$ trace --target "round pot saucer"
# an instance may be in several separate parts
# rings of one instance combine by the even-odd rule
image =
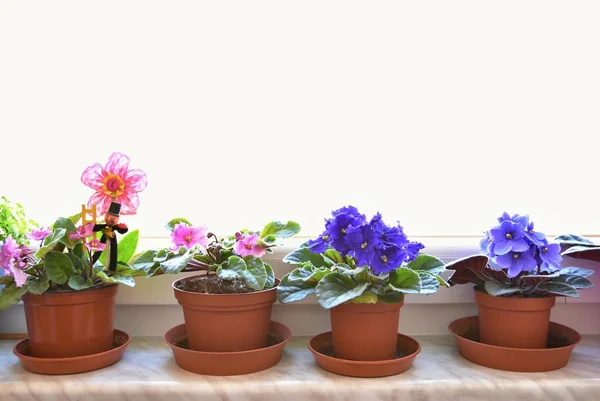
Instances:
[[[495,369],[519,372],[544,372],[559,369],[566,366],[575,346],[581,342],[581,335],[576,331],[566,326],[554,322],[550,322],[547,348],[536,349],[510,348],[484,344],[479,341],[478,316],[472,316],[453,321],[448,327],[449,331],[455,336],[461,356],[473,363]]]
[[[95,354],[74,357],[58,358],[46,358],[34,357],[30,355],[29,344],[29,340],[27,339],[21,341],[14,346],[13,352],[19,359],[24,369],[34,373],[53,375],[70,374],[81,373],[96,370],[107,367],[116,363],[122,358],[126,348],[130,342],[130,336],[125,332],[118,330],[114,330],[113,335],[113,348],[107,351]]]
[[[371,377],[379,377],[395,375],[408,370],[412,365],[416,357],[421,350],[420,344],[412,338],[402,334],[398,334],[397,343],[397,354],[394,359],[378,361],[361,361],[341,359],[335,357],[333,353],[332,332],[326,332],[318,335],[312,338],[308,346],[313,355],[318,366],[330,372],[345,376],[360,377],[366,378]]]
[[[248,351],[226,352],[209,352],[190,350],[187,343],[187,336],[184,323],[169,330],[164,337],[165,342],[171,347],[176,362],[179,367],[190,372],[207,375],[223,376],[248,374],[267,369],[277,364],[281,359],[286,342],[291,338],[291,331],[287,326],[271,320],[269,334],[269,342],[266,347]]]

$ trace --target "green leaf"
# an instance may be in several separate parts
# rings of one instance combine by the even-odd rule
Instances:
[[[60,242],[60,241],[66,234],[66,230],[63,228],[58,228],[53,231],[53,233],[48,236],[44,239],[44,243],[42,247],[36,252],[35,257],[39,259],[43,258],[47,253],[53,250],[55,245]]]
[[[277,238],[275,235],[271,234],[265,237],[258,240],[258,244],[265,247],[269,247],[277,245]]]
[[[313,253],[307,248],[298,248],[284,257],[283,262],[293,265],[302,266],[306,266],[308,265],[320,268],[321,267],[328,267],[332,264],[326,262],[321,254]]]
[[[173,231],[175,227],[176,224],[181,223],[187,224],[188,226],[192,226],[192,222],[191,224],[187,219],[183,218],[175,218],[171,220],[165,225],[165,229],[166,229],[169,231]]]
[[[596,261],[596,262],[600,261],[600,247],[574,246],[561,253],[561,255],[575,258],[580,259]]]
[[[325,308],[328,309],[332,308],[359,296],[366,290],[369,285],[369,282],[356,282],[352,277],[338,273],[334,272],[323,277],[317,286],[317,298],[320,305]]]
[[[28,281],[26,286],[28,291],[34,294],[43,294],[49,287],[49,278],[45,270],[40,277],[36,277]]]
[[[75,273],[75,269],[68,254],[54,251],[50,251],[44,258],[44,268],[52,282],[59,284],[64,284],[68,281],[69,277]]]
[[[78,213],[68,217],[68,218],[74,225],[78,223],[81,218],[81,213],[82,212]]]
[[[176,274],[181,272],[187,265],[192,256],[190,253],[187,253],[183,255],[177,255],[164,261],[160,262],[160,266],[163,272],[167,274]]]
[[[82,242],[79,242],[74,245],[73,250],[73,255],[77,256],[78,258],[82,260],[85,266],[89,266],[89,257],[87,252]]]
[[[333,249],[327,249],[325,252],[325,256],[329,258],[331,260],[336,264],[345,262],[345,258],[337,251]]]
[[[69,238],[69,234],[77,231],[77,229],[73,222],[69,218],[59,217],[54,224],[53,227],[54,230],[61,228],[65,229],[65,234],[60,240],[63,244],[70,248],[71,248],[75,245],[76,241]]]
[[[260,234],[260,238],[263,238],[269,235],[274,235],[278,238],[288,238],[294,236],[300,232],[300,226],[298,223],[291,221],[284,223],[279,221],[275,221],[267,224],[263,229]]]
[[[378,302],[378,296],[372,292],[368,291],[366,291],[357,297],[352,299],[350,302],[355,303],[361,303],[374,304]]]
[[[279,302],[283,304],[290,303],[302,300],[307,296],[316,292],[316,282],[300,280],[295,280],[291,281],[290,279],[291,272],[282,278],[277,290],[277,295]],[[302,270],[302,268],[298,268],[293,271]],[[307,272],[309,276],[311,272]]]
[[[485,289],[488,294],[494,296],[494,297],[499,296],[506,296],[518,293],[522,292],[521,291],[520,287],[516,286],[509,286],[504,284],[500,284],[492,281],[486,281],[485,284]]]
[[[264,288],[273,288],[275,285],[275,276],[274,272],[272,268],[269,264],[265,263],[264,264],[267,275]]]
[[[593,242],[581,236],[570,234],[565,235],[560,235],[555,237],[555,241],[561,243],[561,245],[581,246],[592,247],[597,245]]]
[[[420,254],[412,261],[405,267],[414,270],[426,271],[436,275],[438,275],[445,270],[445,264],[439,259],[433,256],[425,254]]]
[[[437,279],[437,275],[431,273],[427,271],[416,271],[421,281],[421,287],[420,294],[432,294],[438,292],[440,284]]]
[[[404,297],[404,294],[400,292],[388,292],[390,293],[378,294],[378,300],[383,303],[390,304],[397,303],[401,302]]]
[[[551,281],[561,283],[567,284],[576,289],[586,289],[593,288],[593,284],[590,280],[585,277],[580,276],[576,275],[561,275]]]
[[[575,275],[585,277],[589,277],[593,275],[595,273],[594,270],[577,267],[565,267],[558,271],[559,275]]]
[[[421,289],[421,281],[420,277],[418,273],[408,268],[399,268],[391,272],[390,271],[389,286],[388,291],[396,291],[404,293],[411,293],[416,294],[420,293]]]
[[[101,279],[104,283],[110,283],[123,284],[132,287],[136,286],[135,285],[135,281],[132,277],[128,276],[120,276],[116,274],[112,276],[108,276],[104,271],[101,271],[97,273],[97,277]]]
[[[540,284],[536,289],[540,291],[545,291],[554,294],[562,296],[572,297],[576,298],[579,297],[579,292],[573,287],[567,284],[554,281],[546,282]]]
[[[69,287],[74,290],[78,291],[89,288],[93,287],[93,281],[89,278],[85,279],[80,275],[70,276],[68,283]]]
[[[147,250],[138,257],[133,262],[132,269],[147,272],[153,267],[160,265],[160,262],[156,261],[155,258],[158,253],[154,250]]]
[[[73,267],[75,272],[78,273],[82,272],[84,269],[84,264],[82,260],[77,256],[73,254],[66,253],[65,255],[71,260]]]
[[[12,305],[18,303],[23,295],[27,292],[26,286],[17,287],[13,284],[9,284],[4,287],[0,292],[0,310],[6,309]]]
[[[126,234],[118,243],[118,253],[117,260],[122,262],[129,263],[135,253],[138,244],[139,238],[139,230],[136,229]]]
[[[11,276],[5,275],[7,276],[1,276],[0,279],[0,285],[7,285],[13,283],[14,283],[14,278]]]
[[[250,255],[243,258],[245,262],[248,271],[253,277],[252,283],[248,283],[251,287],[256,290],[260,290],[264,289],[267,277],[267,273],[263,261],[259,258]],[[253,288],[251,284],[256,285]]]

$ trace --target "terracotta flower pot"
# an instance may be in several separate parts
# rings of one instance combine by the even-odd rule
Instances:
[[[188,337],[188,344],[191,350],[210,352],[229,352],[253,350],[265,347],[268,341],[269,327],[271,319],[272,306],[276,299],[276,289],[280,281],[276,279],[276,286],[266,290],[241,294],[207,294],[184,291],[177,288],[176,284],[189,278],[187,277],[176,281],[172,284],[176,298],[183,309],[186,330]]]
[[[109,285],[101,288],[70,292],[35,294],[27,293],[23,297],[31,356],[45,358],[61,358],[90,355],[108,351],[113,347],[113,329],[115,302],[118,285]]]
[[[394,359],[396,352],[398,334],[399,314],[403,301],[395,304],[385,304],[381,303],[371,304],[364,304],[346,303],[335,307],[330,310],[330,314],[332,330],[333,350],[336,358],[361,361],[373,361]]]
[[[476,290],[475,299],[478,305],[479,317],[480,341],[485,344],[514,348],[539,349],[545,348],[547,343],[551,309],[555,304],[555,297],[533,298],[521,298],[495,297]]]

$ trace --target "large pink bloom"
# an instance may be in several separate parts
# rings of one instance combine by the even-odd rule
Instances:
[[[257,257],[261,257],[265,255],[266,251],[266,248],[258,244],[258,240],[259,238],[258,234],[252,234],[250,235],[244,235],[242,236],[236,235],[237,242],[235,243],[234,248],[235,253],[243,257],[250,255]]]
[[[145,172],[139,169],[129,169],[130,158],[125,155],[117,152],[113,152],[110,157],[104,168],[98,163],[91,165],[84,171],[81,177],[82,183],[96,191],[91,197],[88,202],[88,208],[96,203],[99,216],[106,213],[113,198],[122,205],[120,213],[124,215],[134,215],[139,205],[139,200],[138,193],[144,190],[147,185],[147,178]]]
[[[77,228],[77,232],[72,232],[69,234],[69,238],[73,240],[78,240],[92,236],[94,233],[93,231],[94,223],[89,223],[84,226],[80,226]]]
[[[0,268],[4,269],[6,274],[13,277],[17,287],[21,287],[27,282],[28,275],[22,270],[28,266],[22,259],[22,250],[13,238],[8,236],[0,248]]]
[[[171,236],[174,245],[173,249],[178,249],[183,246],[189,249],[198,244],[204,247],[208,244],[208,238],[206,235],[208,228],[205,226],[190,226],[180,223],[175,225],[174,229]]]

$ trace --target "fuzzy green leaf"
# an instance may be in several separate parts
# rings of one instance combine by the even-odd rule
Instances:
[[[269,235],[274,235],[278,238],[288,238],[294,236],[300,232],[300,226],[297,222],[289,221],[284,223],[279,221],[275,221],[267,224],[263,229],[260,234],[260,238],[263,238]]]
[[[554,294],[562,296],[572,297],[576,298],[579,297],[579,292],[573,287],[567,284],[554,281],[548,281],[550,282],[545,282],[541,284],[536,289],[540,291],[545,291]]]
[[[122,262],[129,263],[135,253],[138,244],[139,238],[139,230],[136,229],[126,234],[118,243],[118,249],[117,260]]]
[[[316,284],[315,282],[300,280],[290,280],[291,273],[283,277],[277,289],[277,295],[279,302],[283,304],[290,303],[302,300],[307,296],[316,292]],[[298,268],[293,271],[299,270],[303,270],[302,268]],[[306,273],[310,276],[310,272]]]
[[[333,249],[327,249],[325,252],[325,256],[329,258],[332,262],[336,264],[341,263],[345,263],[345,258],[337,251]]]
[[[411,293],[416,294],[420,293],[421,289],[421,280],[418,273],[410,269],[406,268],[400,268],[391,272],[387,291],[396,291],[404,293]]]
[[[427,271],[416,271],[421,281],[421,287],[420,294],[432,294],[438,292],[440,284],[437,279],[438,276]]]
[[[579,246],[593,247],[597,245],[593,242],[581,236],[570,234],[565,235],[560,235],[555,237],[555,241],[561,243],[561,245]]]
[[[366,290],[369,285],[369,282],[357,282],[352,277],[335,272],[324,276],[317,286],[317,298],[320,305],[325,308],[328,309],[332,308],[359,296]]]
[[[267,272],[263,261],[259,258],[250,255],[243,258],[245,262],[248,271],[253,277],[252,283],[256,287],[250,287],[256,290],[260,290],[264,289],[267,277]]]
[[[52,282],[59,284],[65,284],[71,276],[75,273],[75,269],[70,258],[67,254],[59,252],[51,251],[44,257],[44,268]]]
[[[310,265],[318,268],[323,267],[328,267],[332,264],[326,262],[322,255],[310,252],[309,248],[298,248],[284,257],[283,262],[293,265],[302,266],[306,266]]]
[[[43,242],[43,246],[36,252],[35,257],[39,259],[43,258],[46,254],[54,249],[55,245],[59,243],[62,238],[66,235],[66,230],[63,228],[58,228],[53,231],[53,233],[46,237]]]
[[[80,275],[70,276],[68,283],[69,287],[74,290],[78,291],[89,288],[93,287],[93,281],[89,278],[85,279]]]
[[[28,291],[34,294],[43,294],[49,287],[49,278],[45,270],[40,277],[36,277],[32,279],[28,280],[26,287]]]
[[[275,285],[275,276],[274,272],[272,268],[269,264],[265,263],[264,264],[267,275],[264,288],[273,288]]]
[[[433,256],[424,254],[420,254],[412,261],[405,267],[414,270],[426,271],[436,275],[438,275],[445,270],[445,264],[439,259]]]
[[[11,276],[5,275],[7,276],[1,276],[0,279],[0,285],[7,285],[13,283],[14,283],[14,278]]]
[[[499,296],[506,296],[522,292],[520,288],[516,286],[509,286],[504,284],[500,284],[492,281],[486,281],[485,284],[485,289],[488,294],[494,296],[494,297]]]
[[[576,289],[586,289],[593,288],[593,284],[590,280],[585,277],[580,276],[576,275],[561,275],[557,278],[553,279],[553,282],[564,283],[569,285]]]
[[[560,275],[575,275],[583,277],[589,277],[593,275],[595,273],[594,270],[584,268],[576,267],[564,267],[557,273]]]
[[[12,305],[18,303],[23,295],[27,292],[27,288],[25,286],[17,287],[13,284],[9,284],[4,287],[0,292],[0,310],[6,309]]]
[[[74,254],[67,253],[64,255],[67,255],[71,261],[73,265],[74,269],[75,272],[78,273],[82,272],[84,268],[84,263],[79,257]]]
[[[132,269],[147,272],[152,268],[160,265],[160,262],[156,261],[155,258],[158,253],[154,250],[147,250],[140,255],[134,260],[132,265]]]
[[[60,242],[67,246],[67,247],[71,248],[75,245],[76,241],[69,238],[69,234],[77,231],[77,229],[73,222],[68,218],[61,217],[56,220],[53,226],[54,231],[55,230],[62,227],[66,231],[65,235],[60,238]]]
[[[363,303],[374,304],[378,302],[378,297],[375,293],[368,291],[366,291],[357,297],[352,299],[350,302],[355,303]]]
[[[169,274],[176,274],[181,272],[187,265],[192,256],[190,253],[187,253],[183,255],[178,255],[168,259],[160,262],[160,267],[164,273]]]
[[[105,283],[114,284],[112,283],[118,284],[122,284],[126,285],[130,287],[134,287],[135,285],[135,281],[132,277],[128,276],[120,276],[116,274],[112,276],[108,276],[105,271],[101,271],[97,273],[97,277],[99,278]]]

